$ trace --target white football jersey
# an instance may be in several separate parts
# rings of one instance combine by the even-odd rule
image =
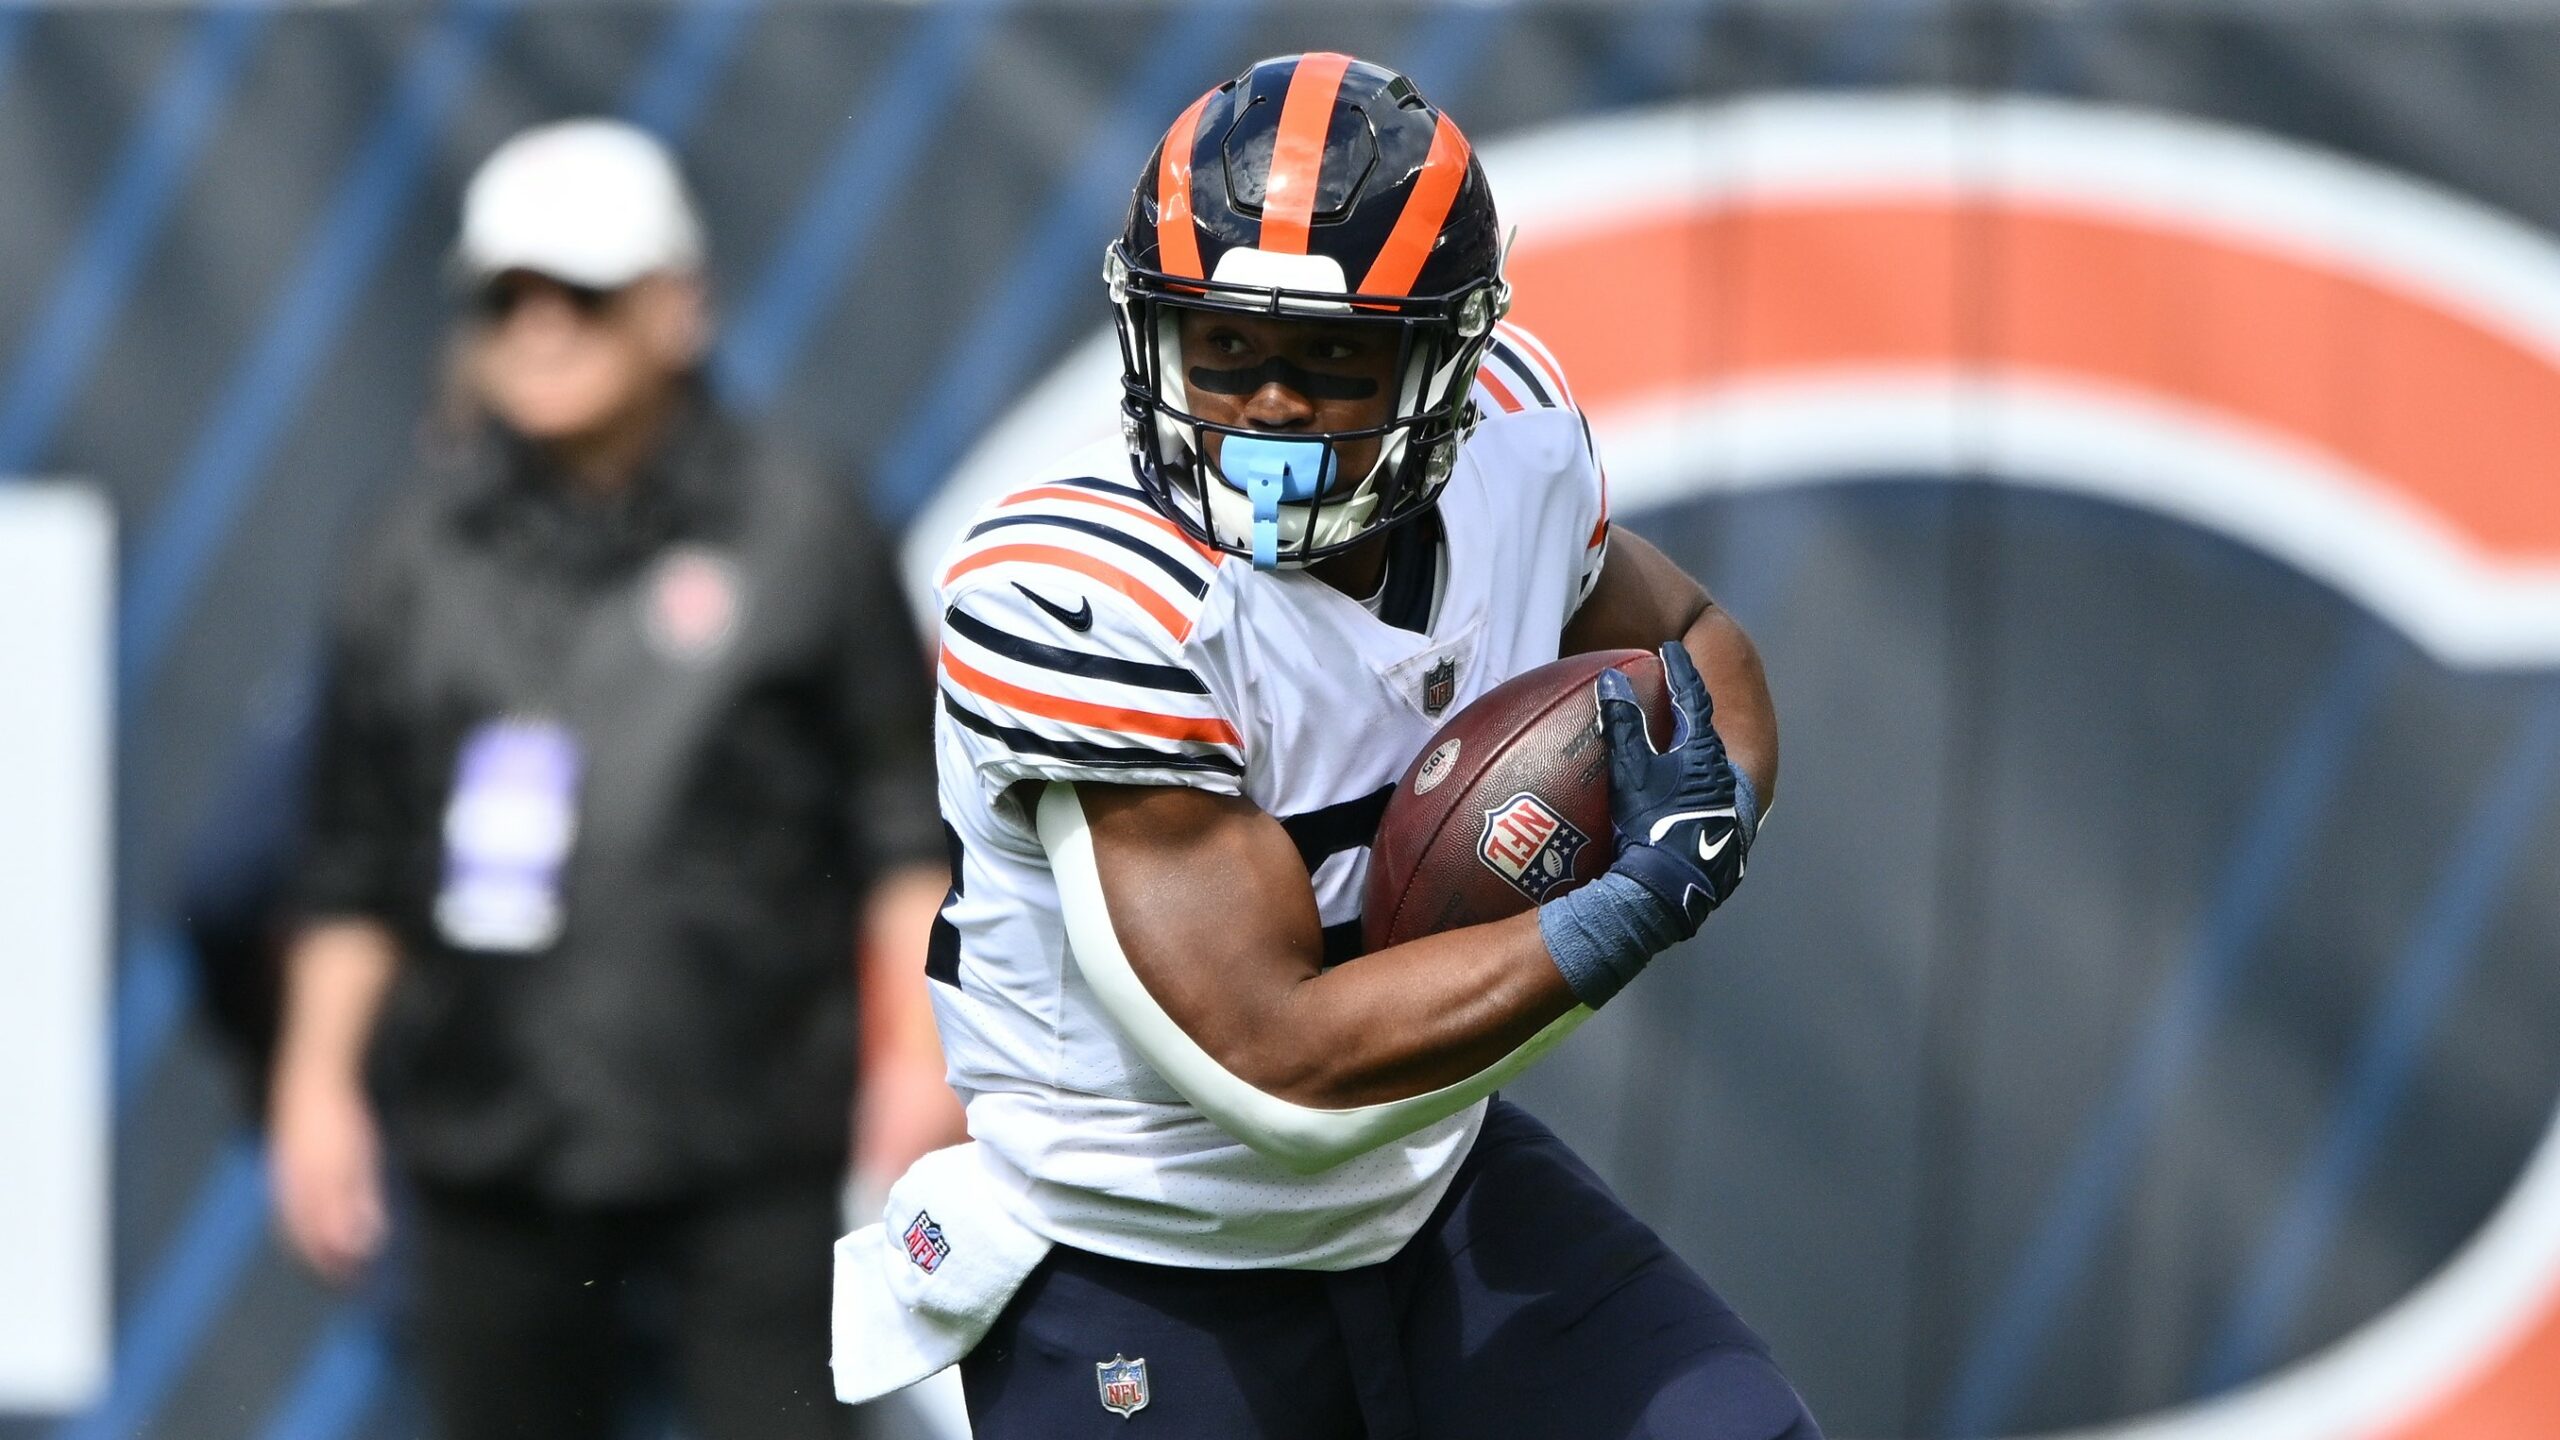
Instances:
[[[1561,630],[1596,578],[1606,549],[1606,494],[1585,426],[1552,361],[1530,336],[1504,326],[1473,392],[1484,417],[1464,445],[1436,515],[1397,530],[1383,594],[1367,605],[1300,571],[1263,571],[1197,543],[1148,505],[1117,442],[1080,451],[979,513],[940,569],[940,803],[952,837],[955,886],[937,929],[928,973],[951,1080],[1021,1219],[1055,1242],[1132,1261],[1200,1268],[1351,1268],[1388,1259],[1426,1220],[1473,1141],[1482,1104],[1316,1175],[1295,1174],[1220,1130],[1163,1080],[1115,1028],[1069,956],[1054,879],[1028,813],[1042,781],[1184,786],[1246,797],[1284,824],[1308,869],[1332,960],[1355,954],[1368,841],[1399,776],[1445,717],[1505,679],[1558,656]],[[1221,878],[1203,873],[1198,885],[1212,904]]]

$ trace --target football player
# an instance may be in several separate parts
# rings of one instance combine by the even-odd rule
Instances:
[[[1554,1136],[1492,1093],[1731,896],[1778,777],[1776,724],[1758,659],[1744,632],[1656,548],[1609,525],[1603,476],[1564,373],[1533,337],[1509,325],[1494,199],[1461,131],[1398,73],[1335,53],[1258,62],[1181,112],[1141,177],[1126,230],[1105,256],[1125,367],[1121,441],[1068,456],[980,514],[942,566],[939,767],[955,877],[929,964],[942,1038],[975,1142],[922,1161],[892,1192],[885,1223],[839,1244],[836,1374],[844,1398],[863,1399],[957,1360],[981,1440],[1107,1434],[1140,1411],[1167,1436],[1706,1436],[1750,1440],[1818,1434],[1760,1340]],[[1358,955],[1365,850],[1394,784],[1447,712],[1560,653],[1660,646],[1680,722],[1658,747],[1616,671],[1600,681],[1618,853],[1608,875],[1515,917]]]

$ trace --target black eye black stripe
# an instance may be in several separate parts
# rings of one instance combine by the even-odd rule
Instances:
[[[1282,357],[1273,356],[1258,367],[1247,369],[1215,369],[1204,366],[1192,366],[1187,373],[1193,389],[1228,396],[1244,396],[1256,393],[1266,385],[1275,382],[1307,398],[1322,400],[1355,400],[1373,398],[1379,391],[1378,382],[1370,379],[1311,372]]]

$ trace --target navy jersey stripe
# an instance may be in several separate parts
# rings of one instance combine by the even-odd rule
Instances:
[[[951,881],[945,900],[938,910],[929,934],[925,972],[928,979],[960,988],[961,939],[956,927],[949,918],[950,909],[964,896],[965,856],[963,843],[954,828],[946,821],[942,824]]]
[[[1490,351],[1518,378],[1543,406],[1554,408],[1558,403],[1541,382],[1534,368],[1504,341],[1497,339],[1490,345]]]
[[[1370,845],[1385,809],[1396,788],[1393,782],[1366,795],[1279,820],[1291,838],[1310,874],[1329,856]]]
[[[1440,546],[1444,534],[1440,511],[1435,504],[1412,521],[1389,532],[1387,571],[1376,614],[1383,622],[1400,629],[1427,635],[1433,615]]]
[[[967,532],[967,539],[974,539],[992,531],[1013,526],[1054,526],[1094,536],[1126,549],[1149,561],[1175,580],[1186,592],[1196,598],[1206,595],[1208,583],[1198,572],[1175,557],[1133,536],[1102,522],[1073,517],[1044,515],[1002,516],[979,523]]]
[[[953,606],[945,609],[945,626],[981,647],[1012,660],[1046,670],[1153,690],[1207,696],[1209,689],[1195,673],[1184,668],[1135,661],[1062,648],[1006,633]]]
[[[1042,482],[1073,488],[1090,490],[1133,500],[1145,505],[1151,510],[1156,509],[1146,490],[1134,485],[1110,482],[1092,476]]]
[[[1163,752],[1137,747],[1107,746],[1085,742],[1052,740],[1025,730],[1002,725],[965,707],[947,690],[942,692],[943,709],[957,722],[1016,751],[1101,767],[1151,768],[1204,771],[1241,776],[1242,764],[1223,755]]]
[[[1366,954],[1362,919],[1356,918],[1322,928],[1322,965],[1328,968]]]

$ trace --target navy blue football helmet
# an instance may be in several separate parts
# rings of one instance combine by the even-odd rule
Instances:
[[[1508,304],[1498,220],[1485,176],[1462,133],[1401,74],[1342,54],[1312,53],[1261,61],[1195,101],[1175,120],[1138,185],[1124,234],[1107,249],[1106,270],[1124,360],[1123,429],[1138,477],[1159,509],[1203,541],[1266,567],[1303,567],[1426,511],[1447,481],[1474,415],[1468,397],[1482,354]],[[1399,381],[1388,419],[1376,428],[1272,436],[1212,423],[1191,412],[1178,353],[1179,311],[1204,310],[1394,327]],[[1344,474],[1343,444],[1375,438],[1378,458],[1363,475]],[[1220,431],[1225,472],[1209,463],[1205,435]]]

